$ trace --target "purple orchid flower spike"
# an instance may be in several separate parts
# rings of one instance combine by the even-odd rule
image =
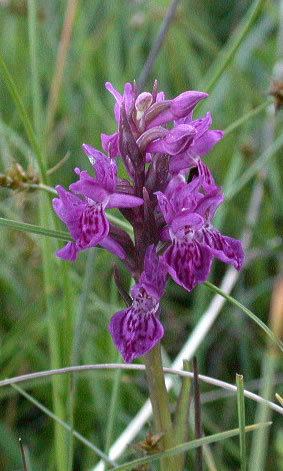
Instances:
[[[164,253],[164,259],[168,265],[168,271],[176,283],[190,291],[197,285],[205,281],[209,274],[214,256],[225,262],[233,265],[238,270],[243,266],[244,255],[241,242],[223,235],[212,226],[211,221],[217,208],[223,201],[223,196],[219,188],[213,187],[209,194],[204,194],[203,177],[195,178],[189,185],[180,175],[171,180],[165,193],[156,192],[158,203],[166,224],[161,233],[162,239],[171,243]]]
[[[114,240],[109,234],[109,224],[105,212],[105,208],[131,208],[143,205],[143,200],[133,195],[116,192],[116,187],[118,182],[117,173],[117,167],[114,161],[90,146],[84,145],[83,147],[96,173],[96,178],[89,175],[87,171],[81,171],[76,167],[75,172],[79,175],[80,179],[76,182],[70,185],[71,193],[60,186],[55,187],[60,197],[53,200],[53,207],[57,214],[67,226],[74,240],[58,251],[57,255],[61,258],[72,261],[76,260],[79,251],[96,246],[98,244],[112,252],[120,258],[124,259],[126,255],[124,250],[119,243]],[[73,192],[83,196],[82,197],[76,196]]]
[[[218,188],[211,172],[202,159],[223,137],[223,131],[211,129],[212,119],[210,112],[200,119],[193,119],[193,112],[198,103],[207,97],[206,93],[195,91],[187,91],[172,99],[167,99],[155,80],[152,92],[139,92],[135,83],[126,83],[122,94],[110,83],[106,82],[106,88],[115,98],[114,112],[117,128],[112,135],[101,134],[102,147],[107,155],[88,145],[82,145],[94,170],[94,177],[85,170],[75,169],[79,179],[69,187],[69,191],[57,185],[58,198],[53,199],[54,210],[68,228],[73,239],[57,252],[58,257],[75,261],[80,251],[99,245],[118,256],[137,283],[131,291],[132,305],[112,316],[110,324],[110,331],[116,345],[126,362],[130,362],[150,351],[163,338],[164,330],[159,318],[159,305],[169,274],[178,285],[189,291],[208,278],[214,257],[239,269],[243,266],[244,256],[241,242],[220,233],[212,224],[215,212],[223,200],[222,191]],[[118,208],[123,216],[132,227],[134,238],[119,225],[108,221],[106,209]],[[119,165],[123,165],[127,178],[119,179],[118,172]]]
[[[132,362],[134,359],[143,355],[149,351],[160,341],[164,334],[164,329],[158,317],[159,302],[164,292],[167,275],[166,263],[156,253],[156,248],[152,245],[147,250],[144,262],[144,271],[141,276],[139,281],[132,290],[133,301],[131,306],[123,310],[118,312],[112,317],[109,328],[114,341],[118,349],[126,362]]]

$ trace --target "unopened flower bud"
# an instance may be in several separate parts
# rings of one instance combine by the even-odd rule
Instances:
[[[144,114],[148,109],[151,106],[153,99],[152,95],[148,92],[142,92],[137,98],[135,102],[135,107],[137,112],[136,116],[137,120],[140,120]]]

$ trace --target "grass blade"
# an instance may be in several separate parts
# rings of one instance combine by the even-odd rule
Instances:
[[[241,471],[246,471],[247,469],[246,443],[245,432],[245,410],[244,389],[243,376],[236,374],[237,395],[237,399],[238,417],[239,424],[240,444],[240,451],[241,467]]]
[[[20,97],[17,87],[9,71],[0,52],[0,72],[8,90],[10,93],[17,108],[18,112],[23,124],[28,138],[35,155],[37,159],[38,164],[43,176],[45,173],[45,167],[43,158],[42,153],[35,134],[31,123],[25,108]]]
[[[240,431],[239,428],[227,431],[208,436],[179,445],[166,451],[162,453],[157,453],[153,455],[144,458],[140,458],[124,464],[115,467],[114,470],[117,471],[125,471],[133,468],[147,463],[151,463],[161,458],[178,455],[178,454],[186,452],[208,444],[215,443],[238,435]],[[245,433],[249,432],[254,431],[260,428],[266,427],[271,425],[271,421],[266,423],[249,425],[245,427]]]
[[[72,240],[71,236],[67,232],[59,231],[32,224],[20,222],[4,218],[0,218],[0,226],[6,227],[23,232],[26,232],[53,238],[68,242]]]
[[[204,283],[211,291],[215,292],[223,297],[228,301],[239,308],[241,310],[251,318],[269,337],[278,347],[283,353],[283,342],[276,336],[273,333],[258,317],[247,308],[234,298],[223,291],[222,290],[211,283],[207,281],[207,282]]]
[[[212,77],[207,86],[204,85],[201,89],[211,92],[226,69],[232,61],[236,53],[249,32],[252,26],[256,20],[260,12],[264,6],[267,1],[265,0],[255,0],[242,21],[240,26],[237,30],[232,36],[226,47],[222,51],[219,55],[216,62],[209,70],[207,76]]]
[[[42,404],[34,398],[19,386],[14,384],[15,385],[11,385],[16,391],[24,397],[45,414],[60,425],[65,429],[69,431],[72,430],[71,426],[62,420],[54,414],[47,408]],[[111,460],[98,448],[92,443],[75,430],[73,430],[73,434],[79,441],[92,450],[95,454],[103,459],[107,463],[112,466],[115,466],[115,462]]]
[[[261,171],[268,162],[280,149],[283,145],[283,133],[281,133],[271,146],[267,148],[253,164],[249,166],[249,168],[239,177],[235,183],[227,192],[225,201],[227,201],[234,197],[255,175]]]
[[[230,124],[224,131],[224,133],[225,137],[231,133],[233,132],[252,118],[259,114],[263,111],[271,104],[272,104],[272,101],[273,100],[269,99],[259,105],[246,113],[238,119]]]
[[[175,413],[174,418],[174,434],[176,443],[182,443],[188,440],[189,418],[190,398],[190,394],[192,379],[188,377],[183,377],[182,382],[181,389],[179,394]],[[185,454],[181,454],[175,458],[176,466],[176,470],[183,470],[185,462]],[[190,364],[187,360],[183,360],[183,371],[190,371]]]

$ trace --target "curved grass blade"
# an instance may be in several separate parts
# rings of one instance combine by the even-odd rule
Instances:
[[[137,459],[127,463],[114,467],[114,471],[125,471],[133,468],[147,463],[151,463],[161,458],[177,455],[199,447],[205,445],[218,442],[238,435],[239,433],[239,428],[219,433],[188,442],[177,446],[166,451],[161,453],[157,453],[153,455],[142,458]],[[263,423],[255,424],[245,427],[245,433],[253,431],[263,427],[271,426],[272,422]]]
[[[248,169],[240,176],[232,187],[226,193],[226,197],[225,201],[229,200],[233,197],[257,174],[262,170],[267,163],[280,149],[283,145],[283,133],[278,136],[278,137],[273,143],[273,144],[266,149],[252,165],[250,165]]]
[[[20,222],[4,218],[0,218],[0,226],[6,227],[23,232],[27,232],[35,234],[54,238],[68,242],[73,240],[70,235],[66,232],[49,229],[41,226]]]
[[[251,318],[269,337],[278,347],[283,353],[283,342],[276,336],[273,333],[255,314],[230,295],[227,294],[219,288],[208,281],[204,283],[211,291],[215,292],[223,297],[228,301],[239,308],[241,310]]]
[[[16,85],[9,71],[0,52],[0,72],[8,90],[10,93],[17,108],[28,138],[30,143],[38,162],[42,175],[45,175],[45,168],[44,161],[39,143],[38,142],[32,125],[25,108],[21,99]]]
[[[113,460],[109,459],[107,455],[106,455],[98,448],[92,443],[76,431],[72,429],[70,425],[62,420],[54,414],[52,412],[23,389],[17,385],[13,384],[15,385],[11,385],[14,389],[39,409],[53,420],[59,424],[68,431],[72,431],[73,434],[78,440],[94,452],[98,456],[102,458],[105,462],[112,466],[115,466],[115,462]]]
[[[224,133],[225,137],[237,129],[245,123],[255,116],[259,114],[263,111],[270,105],[271,105],[273,101],[271,99],[267,99],[267,100],[256,107],[252,109],[236,120],[229,125],[224,131]]]
[[[262,9],[267,1],[265,0],[256,0],[251,6],[247,13],[243,19],[240,26],[237,30],[233,35],[227,45],[218,56],[216,61],[209,70],[207,76],[212,77],[210,81],[207,86],[202,87],[202,89],[208,92],[211,92],[226,69],[229,65],[233,59],[240,46],[246,37]]]

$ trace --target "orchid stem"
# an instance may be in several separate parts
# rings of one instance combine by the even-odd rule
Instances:
[[[158,344],[148,353],[144,357],[147,378],[155,425],[155,431],[158,433],[165,433],[161,441],[161,445],[164,451],[168,449],[174,445],[172,433],[173,427],[169,407],[169,399],[165,383],[165,379],[162,364],[160,344]],[[176,470],[174,461],[170,456],[161,460],[161,471],[172,471]]]

